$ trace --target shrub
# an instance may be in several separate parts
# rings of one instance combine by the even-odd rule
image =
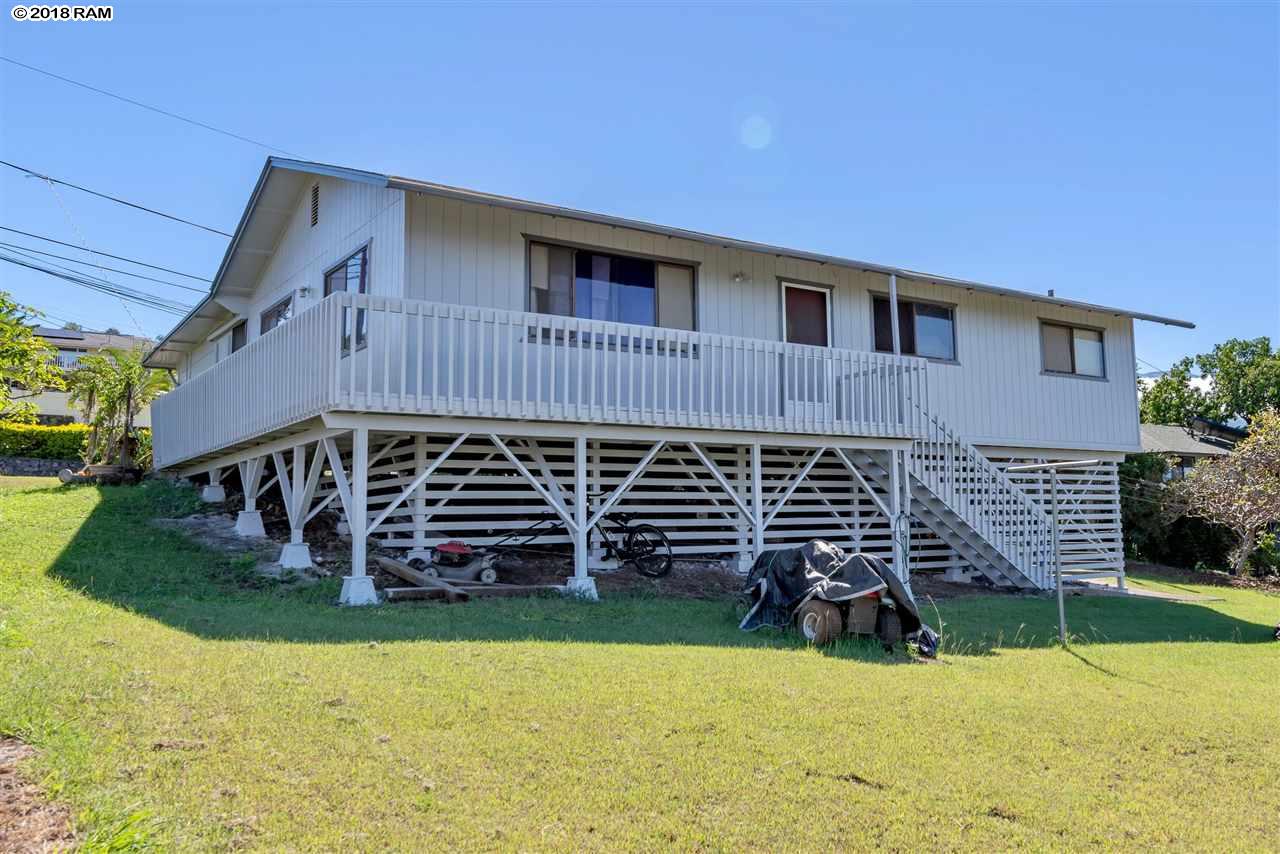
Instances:
[[[1232,545],[1232,532],[1219,525],[1199,517],[1179,516],[1171,505],[1171,497],[1163,479],[1169,464],[1164,456],[1154,453],[1128,455],[1118,468],[1121,481],[1121,509],[1125,555],[1129,557],[1170,566],[1193,569],[1200,565],[1219,567],[1226,565]]]
[[[47,459],[74,460],[81,458],[82,449],[89,430],[88,425],[78,424],[52,426],[0,422],[0,456],[8,456]]]

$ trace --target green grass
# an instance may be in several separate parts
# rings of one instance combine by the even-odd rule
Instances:
[[[921,664],[854,640],[820,651],[779,633],[740,634],[729,604],[626,597],[593,604],[542,598],[344,610],[331,606],[336,587],[250,589],[235,562],[147,524],[148,516],[190,510],[191,494],[152,484],[137,489],[76,487],[0,494],[0,732],[17,734],[42,750],[27,770],[73,807],[86,847],[297,850],[821,848],[981,849],[1161,846],[1212,850],[1277,848],[1280,823],[1280,645],[1266,639],[1280,612],[1280,599],[1248,591],[1212,590],[1226,600],[1209,606],[1077,597],[1068,603],[1076,643],[1070,652],[1053,648],[1053,601],[982,596],[940,603],[946,646],[941,664]]]
[[[61,484],[57,477],[31,476],[8,476],[0,475],[0,493],[35,489],[40,488],[56,487]]]

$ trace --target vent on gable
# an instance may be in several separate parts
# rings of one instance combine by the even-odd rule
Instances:
[[[310,223],[312,227],[316,226],[318,222],[319,212],[319,186],[316,184],[311,187],[311,204]]]

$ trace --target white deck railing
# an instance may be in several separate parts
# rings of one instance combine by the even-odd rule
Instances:
[[[403,413],[830,435],[915,438],[923,435],[926,424],[915,401],[927,401],[925,361],[915,358],[521,312],[336,293],[158,400],[153,408],[157,465],[166,466],[209,453],[327,410]]]

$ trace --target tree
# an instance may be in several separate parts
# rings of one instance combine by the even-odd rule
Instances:
[[[1196,356],[1196,364],[1202,375],[1212,380],[1212,390],[1208,396],[1209,416],[1221,421],[1239,418],[1251,423],[1255,415],[1269,409],[1280,409],[1280,353],[1273,351],[1269,338],[1261,337],[1253,340],[1231,339],[1217,346],[1209,353]]]
[[[1180,360],[1141,395],[1140,412],[1144,423],[1186,424],[1196,415],[1229,423],[1237,418],[1249,423],[1256,414],[1268,409],[1280,408],[1280,352],[1274,351],[1268,337],[1254,339],[1230,339],[1216,346],[1211,352]],[[1192,368],[1209,381],[1209,390],[1203,393],[1191,385]]]
[[[1210,410],[1210,404],[1205,395],[1191,385],[1192,358],[1184,358],[1177,363],[1163,376],[1157,379],[1140,397],[1140,416],[1142,422],[1154,424],[1173,424],[1188,425],[1194,416],[1207,416]]]
[[[1178,512],[1215,522],[1227,528],[1234,534],[1236,542],[1230,554],[1233,573],[1244,574],[1250,556],[1258,545],[1259,536],[1280,520],[1280,412],[1269,410],[1257,414],[1251,424],[1250,433],[1228,457],[1203,460],[1196,465],[1191,474],[1174,487]]]
[[[36,406],[31,399],[46,389],[60,389],[64,387],[63,376],[56,362],[56,349],[34,333],[27,323],[34,315],[34,311],[16,304],[7,292],[0,291],[0,420],[35,421]]]
[[[172,388],[172,382],[167,372],[144,367],[142,348],[131,350],[109,349],[97,354],[82,356],[69,381],[72,402],[80,407],[91,428],[86,462],[117,459],[126,468],[133,465],[134,445],[133,425],[138,412],[161,394]]]

